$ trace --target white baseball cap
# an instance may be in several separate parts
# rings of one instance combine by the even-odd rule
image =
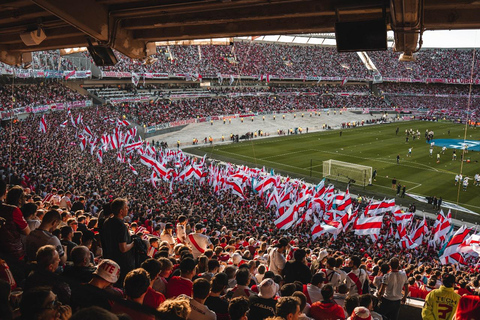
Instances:
[[[276,284],[273,279],[267,278],[269,279],[265,279],[260,283],[259,288],[259,297],[267,299],[270,299],[275,297],[277,291],[277,287]]]
[[[119,278],[120,274],[120,266],[114,261],[109,259],[105,259],[100,262],[100,263],[97,268],[98,269],[92,273],[96,275],[109,282],[113,284],[117,282]]]

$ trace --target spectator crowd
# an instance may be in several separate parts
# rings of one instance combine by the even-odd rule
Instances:
[[[267,199],[247,190],[242,200],[231,189],[217,192],[208,184],[156,180],[141,162],[139,153],[126,154],[123,163],[117,160],[120,156],[108,150],[100,163],[87,151],[82,151],[78,143],[79,123],[60,127],[70,111],[74,120],[81,114],[84,125],[97,137],[114,130],[124,110],[92,107],[78,110],[62,111],[45,114],[47,130],[39,136],[38,127],[39,117],[33,115],[0,131],[0,221],[0,270],[2,293],[0,304],[3,318],[38,319],[252,319],[398,319],[402,304],[408,297],[426,299],[422,312],[424,319],[453,319],[476,319],[479,310],[480,276],[478,267],[470,259],[466,266],[439,263],[437,250],[426,245],[410,249],[401,248],[389,233],[394,224],[394,212],[385,212],[379,242],[347,231],[336,238],[326,233],[313,241],[311,235],[312,220],[288,230],[278,229],[274,223],[276,210],[267,204]],[[362,213],[367,204],[359,198],[351,202]],[[281,111],[289,104],[268,101]],[[164,165],[174,170],[178,157]],[[247,102],[231,99],[239,105],[246,103],[248,108],[256,108]],[[435,221],[426,219],[429,230]],[[129,170],[127,166],[134,166],[136,171]],[[182,161],[199,162],[189,158]],[[64,100],[71,95],[67,90]],[[448,303],[437,304],[442,299]]]

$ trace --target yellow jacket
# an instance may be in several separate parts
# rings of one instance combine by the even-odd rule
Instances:
[[[455,314],[458,303],[460,299],[460,295],[454,292],[454,288],[448,288],[442,285],[439,289],[432,290],[426,297],[424,306],[422,310],[422,320],[451,320]]]

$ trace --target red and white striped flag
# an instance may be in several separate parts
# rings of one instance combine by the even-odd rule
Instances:
[[[129,167],[133,174],[138,175],[138,173],[134,167],[130,164],[129,163]]]
[[[461,245],[468,236],[471,229],[466,227],[467,226],[462,226],[452,237],[445,247],[443,253],[440,257],[441,263],[445,265],[447,264],[456,263],[465,264],[465,261],[462,255],[458,251]]]
[[[46,133],[47,129],[47,125],[45,117],[45,115],[42,115],[41,120],[40,118],[40,122],[39,131],[42,133]]]
[[[103,163],[103,157],[102,159],[103,153],[101,149],[99,149],[97,153],[97,161],[98,159],[99,163]]]
[[[437,217],[436,221],[432,229],[432,234],[434,235],[433,240],[435,244],[440,246],[441,248],[448,238],[449,234],[451,234],[451,233],[453,229],[451,225],[451,212],[450,209],[446,216],[444,214],[441,210]]]
[[[126,120],[122,120],[118,119],[117,121],[117,125],[120,126],[128,126],[131,124]]]
[[[374,235],[378,236],[380,233],[382,226],[383,220],[383,216],[376,216],[374,217],[366,217],[358,218],[356,222],[354,224],[353,229],[356,235]]]
[[[476,252],[479,256],[480,254],[480,234],[472,234],[465,239],[459,247],[458,250],[461,253],[466,254],[470,254]]]
[[[395,206],[395,199],[391,199],[385,201],[385,200],[378,202],[373,202],[371,203],[366,207],[364,212],[365,216],[372,216],[388,212],[394,210]]]
[[[65,128],[67,126],[68,122],[68,120],[65,120],[64,122],[60,124],[61,129],[62,128]]]
[[[287,210],[278,218],[274,222],[277,228],[281,230],[286,230],[290,228],[296,221],[298,218],[298,211],[296,205],[290,205]]]

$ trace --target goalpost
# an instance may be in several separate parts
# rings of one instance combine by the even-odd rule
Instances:
[[[365,187],[366,186],[372,183],[372,167],[368,166],[358,165],[358,164],[340,161],[329,159],[331,160],[323,161],[323,176],[330,179],[347,183],[351,183]]]

